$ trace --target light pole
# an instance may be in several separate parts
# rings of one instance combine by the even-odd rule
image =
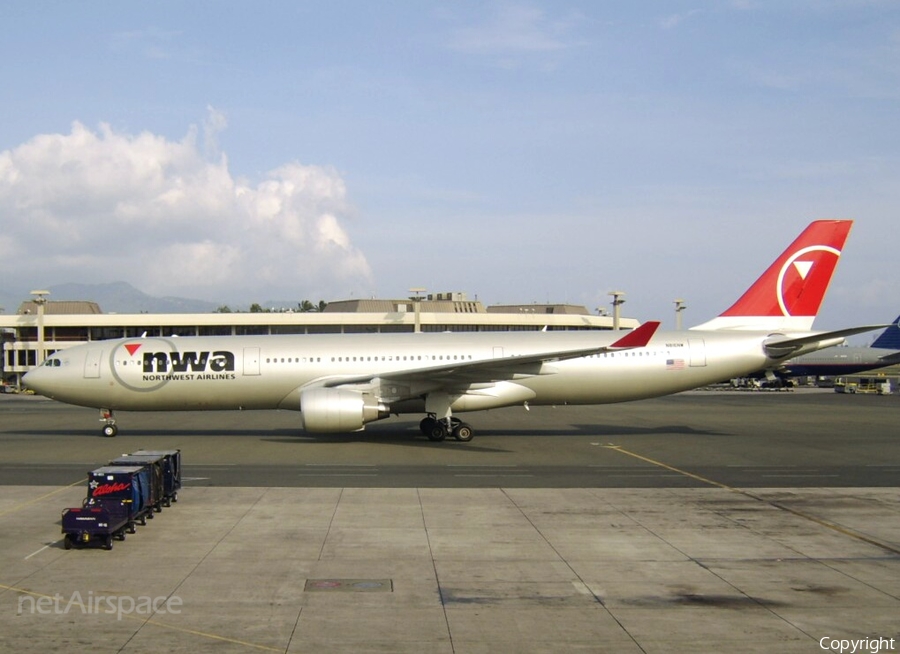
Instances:
[[[676,331],[682,331],[682,313],[687,307],[683,299],[674,299],[675,307],[675,315]]]
[[[414,333],[421,333],[420,312],[420,304],[424,297],[425,288],[419,287],[409,288],[409,292],[412,294],[410,297],[414,304]]]
[[[45,357],[44,336],[44,313],[45,305],[47,301],[46,296],[51,293],[47,290],[33,290],[30,294],[36,297],[33,300],[37,307],[37,340],[36,367],[41,365]]]
[[[612,291],[607,294],[613,297],[612,303],[613,309],[613,329],[617,331],[620,329],[620,307],[625,301],[622,297],[626,294],[621,291]]]

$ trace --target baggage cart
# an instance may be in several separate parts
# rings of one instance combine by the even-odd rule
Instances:
[[[126,532],[134,533],[137,519],[144,525],[149,510],[145,500],[149,481],[147,468],[139,466],[107,466],[88,472],[88,492],[82,507],[65,509],[62,513],[61,522],[65,548],[70,549],[76,545],[99,544],[108,550],[112,548],[113,539],[124,540]]]
[[[147,518],[153,518],[153,500],[150,470],[147,466],[130,465],[126,466],[105,466],[89,472],[88,494],[83,506],[97,506],[119,502],[127,506],[131,525],[138,521],[145,526]]]
[[[178,491],[182,488],[181,477],[181,453],[180,449],[174,449],[172,450],[140,450],[132,453],[131,456],[135,457],[142,456],[162,456],[163,460],[162,465],[164,506],[171,506],[171,502],[178,502]]]
[[[161,512],[164,502],[163,477],[163,465],[164,457],[160,455],[137,456],[133,455],[124,454],[108,462],[112,466],[140,466],[146,468],[149,482],[149,496],[148,502],[155,512]]]

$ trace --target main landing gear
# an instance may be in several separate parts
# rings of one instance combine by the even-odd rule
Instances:
[[[430,440],[436,442],[444,441],[448,435],[452,435],[457,441],[464,442],[468,442],[472,440],[474,436],[473,428],[468,424],[455,417],[443,419],[437,419],[434,414],[430,414],[420,422],[420,430]]]
[[[116,426],[116,421],[113,415],[113,411],[111,410],[101,408],[100,411],[101,416],[100,421],[105,423],[102,429],[102,435],[106,437],[114,437],[118,434],[118,429]]]

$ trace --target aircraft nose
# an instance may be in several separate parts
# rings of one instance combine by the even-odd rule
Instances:
[[[23,385],[27,388],[32,388],[31,384],[33,383],[34,377],[34,371],[29,371],[23,375],[22,380]]]
[[[25,388],[32,390],[39,394],[44,394],[44,390],[42,382],[45,378],[44,370],[43,372],[40,367],[31,370],[21,378]]]

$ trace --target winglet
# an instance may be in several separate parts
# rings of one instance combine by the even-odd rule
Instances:
[[[659,321],[649,321],[642,324],[635,329],[629,332],[609,346],[609,349],[624,349],[644,347],[647,345],[661,324]]]

